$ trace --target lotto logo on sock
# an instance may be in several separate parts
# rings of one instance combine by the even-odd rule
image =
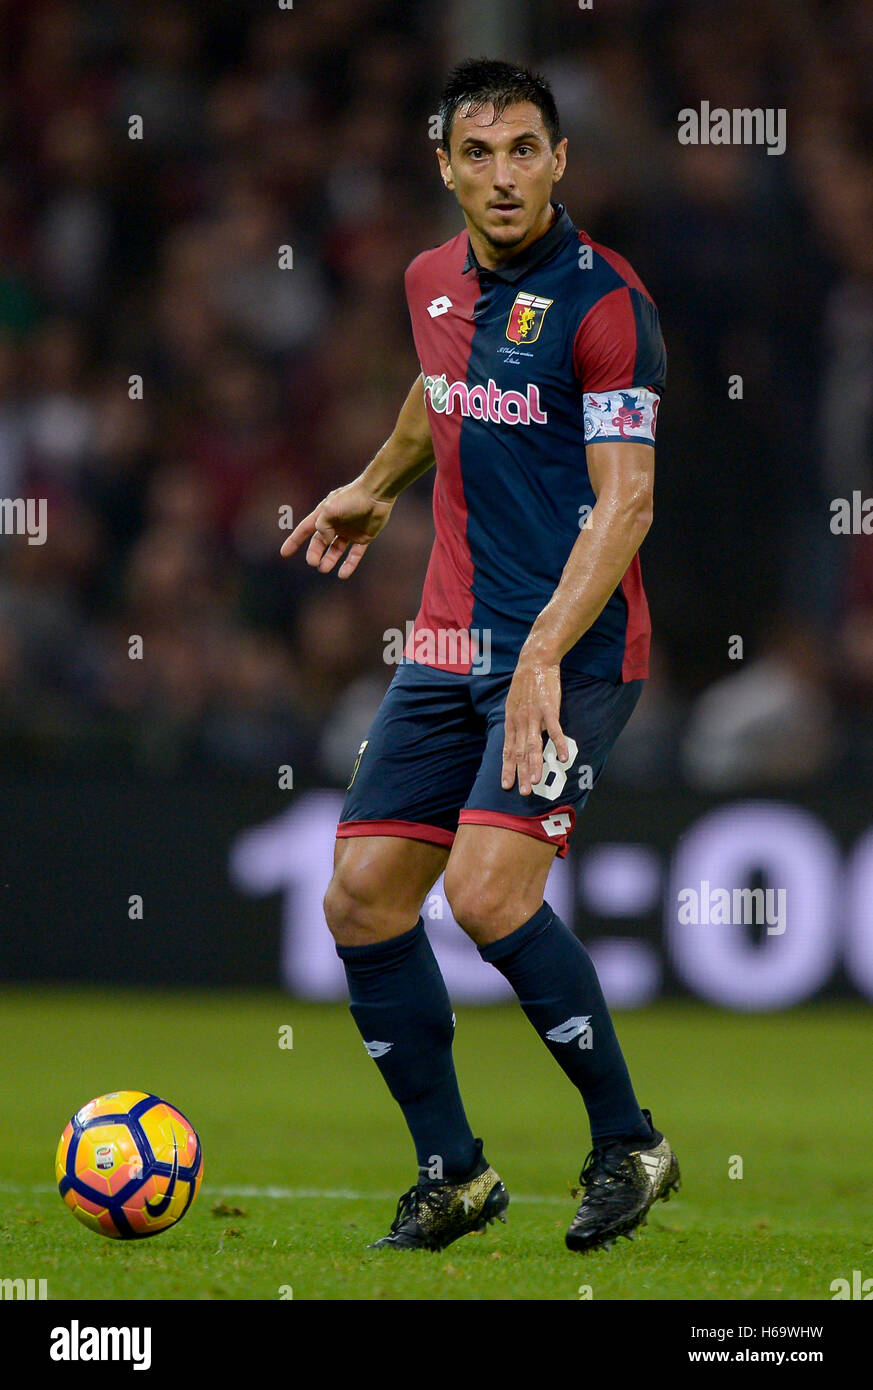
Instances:
[[[377,1041],[367,1042],[365,1040],[364,1045],[369,1056],[374,1059],[380,1058],[388,1053],[393,1046],[392,1042]]]
[[[590,1049],[594,1040],[590,1024],[591,1016],[573,1016],[560,1025],[548,1031],[545,1039],[558,1043],[570,1043],[579,1037],[579,1047]]]

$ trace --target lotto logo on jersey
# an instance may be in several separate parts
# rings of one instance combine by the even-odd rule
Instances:
[[[538,386],[530,382],[525,393],[515,390],[501,390],[493,379],[489,378],[486,384],[480,384],[470,387],[463,381],[448,383],[445,375],[431,376],[423,374],[424,386],[433,409],[440,413],[450,414],[457,408],[461,415],[480,420],[511,425],[547,424],[548,420],[547,412],[541,409]]]
[[[534,342],[539,336],[545,314],[554,301],[543,297],[524,292],[519,292],[510,312],[506,328],[506,339],[517,344],[526,344]]]

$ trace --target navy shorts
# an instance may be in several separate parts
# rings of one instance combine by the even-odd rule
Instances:
[[[522,797],[516,781],[509,792],[501,787],[504,734],[504,705],[513,673],[460,675],[406,660],[400,664],[357,757],[336,835],[395,835],[451,847],[459,824],[481,824],[505,827],[553,843],[562,857],[579,811],[599,777],[611,749],[639,700],[643,680],[615,684],[592,675],[562,673],[561,726],[572,754],[569,763],[559,765],[554,743],[544,735],[544,772],[531,794]]]

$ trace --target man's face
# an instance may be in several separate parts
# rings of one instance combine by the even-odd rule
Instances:
[[[497,260],[542,235],[551,221],[550,200],[553,184],[562,176],[566,161],[566,140],[560,140],[553,151],[540,111],[533,103],[523,102],[507,107],[496,122],[492,104],[483,106],[470,116],[463,105],[457,109],[451,131],[449,154],[441,148],[437,151],[445,186],[455,193],[475,243],[479,240]]]

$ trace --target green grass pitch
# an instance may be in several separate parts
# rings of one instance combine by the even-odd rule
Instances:
[[[873,1116],[868,1100],[873,1014],[861,1005],[821,1005],[769,1016],[734,1015],[691,1004],[666,1004],[616,1017],[639,1097],[671,1139],[682,1164],[683,1187],[677,1199],[657,1205],[637,1240],[586,1257],[566,1251],[562,1236],[576,1205],[570,1194],[588,1147],[587,1125],[577,1096],[516,1008],[459,1009],[455,1059],[471,1122],[511,1194],[508,1224],[462,1240],[440,1254],[368,1251],[367,1242],[387,1232],[399,1194],[415,1179],[415,1162],[407,1132],[344,1007],[303,1005],[278,994],[7,989],[0,996],[0,1048],[4,1061],[0,1095],[0,1278],[46,1278],[49,1299],[278,1299],[292,1290],[294,1300],[575,1300],[589,1292],[593,1300],[831,1299],[831,1280],[873,1274],[871,1223]],[[199,1130],[205,1153],[205,1184],[180,1225],[148,1241],[105,1240],[74,1221],[54,1188],[53,1158],[60,1132],[73,1111],[97,1094],[120,1088],[152,1090],[180,1107]],[[280,1029],[293,1028],[293,1047],[279,1048]]]

